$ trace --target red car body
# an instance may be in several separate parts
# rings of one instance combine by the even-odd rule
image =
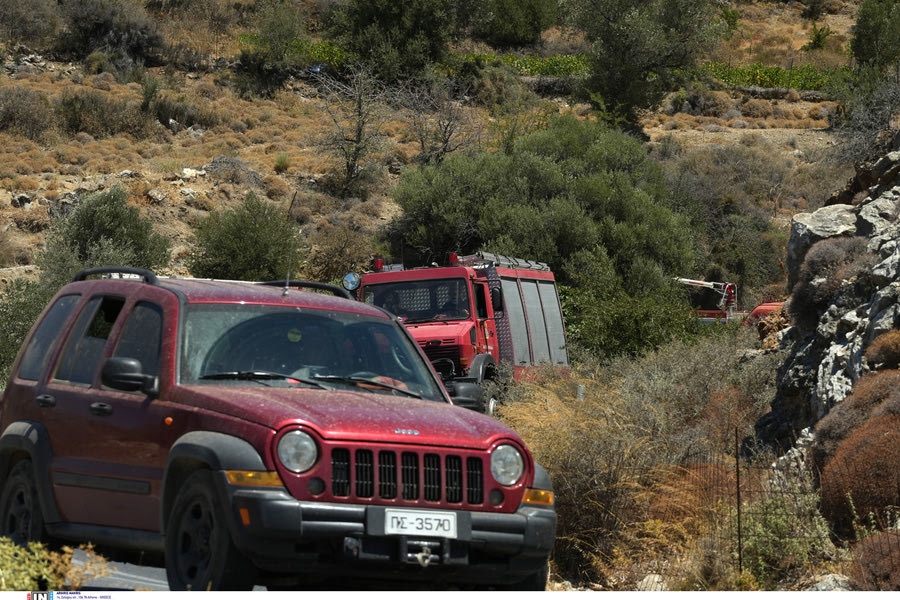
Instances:
[[[21,542],[51,538],[164,553],[169,584],[174,589],[245,589],[274,577],[283,582],[321,576],[377,577],[544,589],[556,522],[550,479],[515,432],[491,418],[454,406],[422,352],[397,320],[381,309],[350,300],[340,288],[293,282],[276,285],[157,277],[148,271],[108,267],[82,273],[56,294],[25,341],[0,402],[0,534]],[[327,295],[297,288],[324,287]]]

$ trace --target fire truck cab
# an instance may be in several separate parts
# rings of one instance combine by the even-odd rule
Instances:
[[[345,277],[345,286],[357,292],[361,301],[381,307],[397,316],[414,338],[441,377],[455,404],[493,415],[498,401],[496,394],[486,394],[482,385],[497,376],[499,365],[510,365],[517,380],[534,367],[546,364],[562,367],[569,366],[562,312],[554,277],[547,264],[486,253],[460,257],[450,254],[449,266],[405,269],[398,265],[385,265],[376,259],[375,272]]]

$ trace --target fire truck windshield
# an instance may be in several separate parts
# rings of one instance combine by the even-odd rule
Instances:
[[[400,317],[406,322],[423,322],[443,320],[460,320],[469,318],[471,311],[471,301],[467,282],[463,277],[425,280],[412,280],[363,285],[360,297],[367,303],[379,306]]]

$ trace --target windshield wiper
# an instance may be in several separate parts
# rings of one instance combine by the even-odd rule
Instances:
[[[301,377],[273,372],[265,371],[229,371],[209,374],[200,377],[201,380],[239,380],[256,381],[265,385],[264,380],[286,380],[299,382],[304,384],[322,389],[330,389],[318,381]]]
[[[389,390],[396,391],[409,396],[420,399],[422,398],[421,394],[396,386],[380,381],[363,377],[331,375],[315,375],[314,379],[319,380],[332,381],[336,382],[353,384],[358,386],[363,384]]]

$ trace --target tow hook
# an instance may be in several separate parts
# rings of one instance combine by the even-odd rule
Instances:
[[[421,552],[415,555],[416,560],[422,568],[426,568],[431,564],[433,555],[432,556],[431,549],[427,546],[422,546]],[[436,556],[433,558],[437,558]]]

